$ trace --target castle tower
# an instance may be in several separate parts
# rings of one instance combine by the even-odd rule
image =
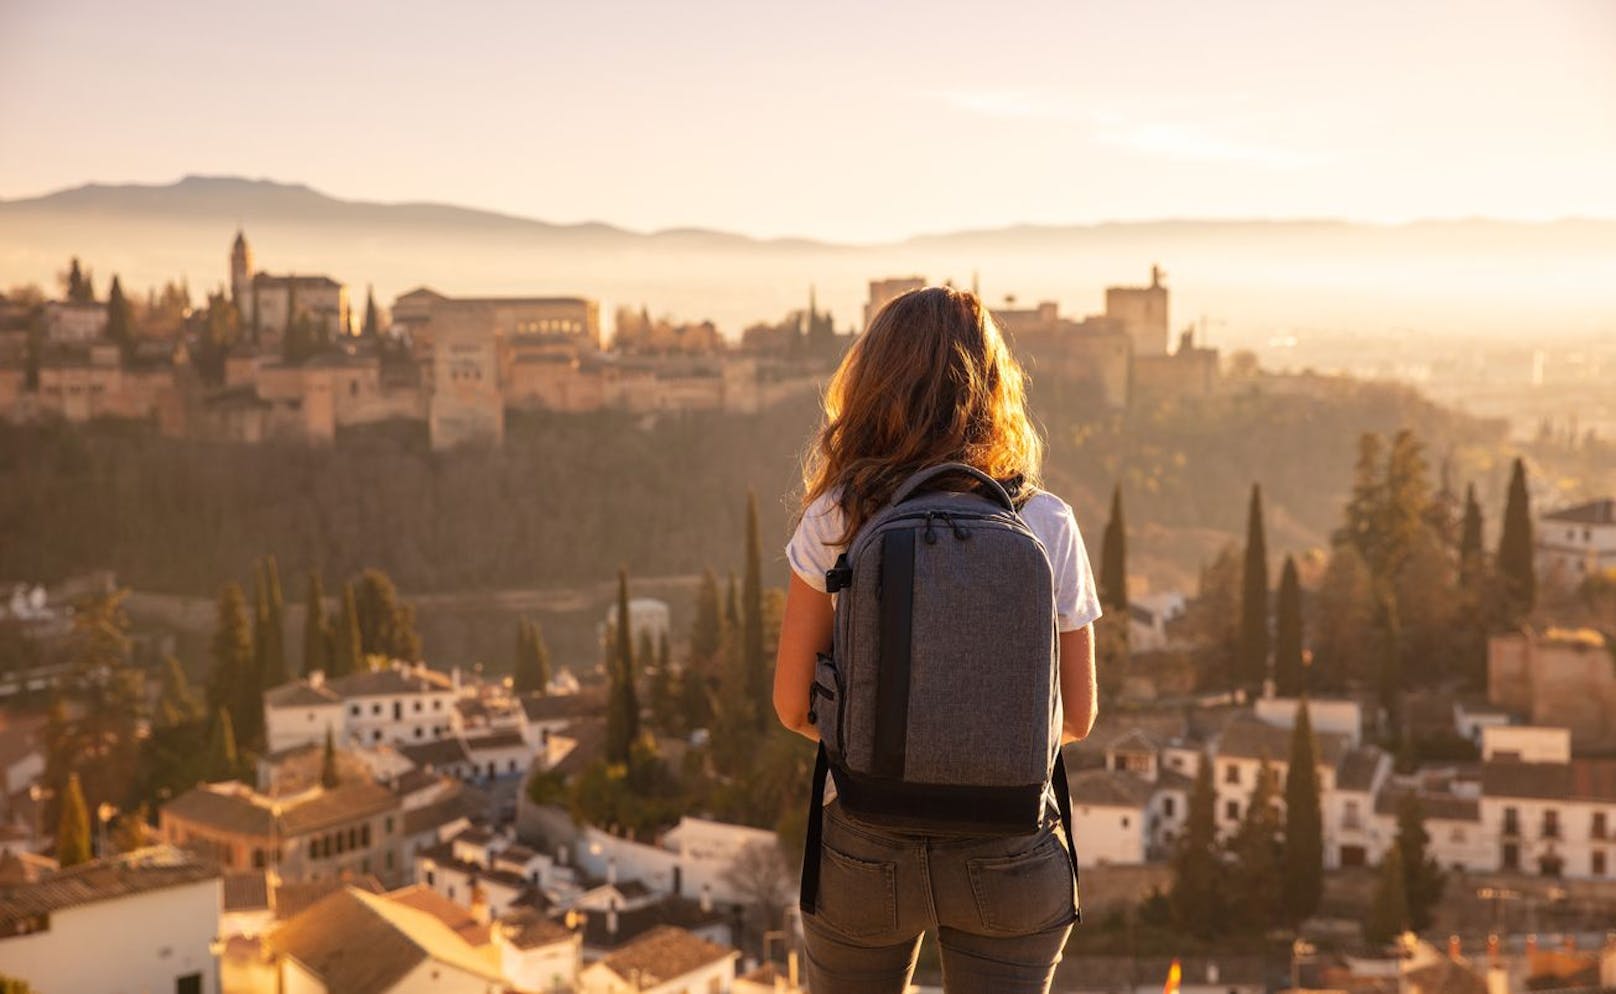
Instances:
[[[252,255],[243,233],[239,228],[230,255],[231,290],[232,300],[243,319],[249,319],[250,296],[252,273]]]

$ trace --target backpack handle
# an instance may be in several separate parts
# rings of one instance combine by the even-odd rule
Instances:
[[[971,476],[984,485],[988,492],[988,496],[1000,503],[1008,510],[1015,512],[1014,503],[1001,483],[977,468],[960,462],[948,462],[923,468],[914,472],[898,487],[890,501],[891,505],[895,506],[912,497],[923,485],[940,476],[958,474]]]

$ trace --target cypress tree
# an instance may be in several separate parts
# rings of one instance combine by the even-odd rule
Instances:
[[[696,609],[691,631],[691,657],[704,663],[710,663],[716,655],[722,635],[722,620],[717,578],[712,569],[708,568],[703,571],[697,595]]]
[[[343,606],[333,632],[334,642],[330,660],[330,676],[336,677],[358,672],[364,667],[362,641],[355,592],[352,583],[343,585]]]
[[[69,776],[60,801],[56,843],[56,859],[63,869],[84,863],[93,858],[90,817],[78,773],[73,771]]]
[[[1260,688],[1267,676],[1269,648],[1269,586],[1260,485],[1254,484],[1251,491],[1242,583],[1241,619],[1239,632],[1237,664],[1239,668],[1236,684],[1251,688]]]
[[[160,694],[156,709],[157,725],[171,727],[196,720],[202,715],[203,703],[198,700],[178,659],[168,654],[164,659]]]
[[[764,617],[761,572],[761,546],[756,495],[750,488],[747,493],[746,516],[745,568],[743,596],[743,632],[742,649],[749,697],[753,703],[759,728],[763,730],[772,716],[772,709],[763,705],[770,697],[769,679],[770,671],[764,652]]]
[[[364,337],[373,341],[379,337],[380,331],[378,313],[372,287],[367,286],[367,296],[366,307],[362,331]]]
[[[1181,930],[1202,939],[1212,939],[1222,929],[1223,867],[1218,850],[1215,823],[1215,794],[1212,781],[1212,763],[1203,755],[1190,793],[1184,831],[1175,850],[1172,863],[1173,872],[1169,903],[1175,925]]]
[[[1483,567],[1483,519],[1481,507],[1476,497],[1474,482],[1466,487],[1459,551],[1460,577],[1461,584],[1468,589],[1474,587]]]
[[[235,779],[241,774],[241,763],[232,718],[228,709],[221,708],[216,712],[209,739],[207,757],[207,779],[214,781]]]
[[[532,674],[528,671],[532,661],[531,644],[531,627],[527,618],[519,618],[517,622],[517,636],[512,668],[512,689],[519,694],[532,691]]]
[[[1126,536],[1120,483],[1114,489],[1110,515],[1103,536],[1100,574],[1098,578],[1100,601],[1105,610],[1125,617],[1128,607],[1128,598],[1126,576]]]
[[[133,354],[134,338],[132,309],[123,292],[119,277],[115,274],[111,282],[107,304],[107,319],[105,334],[107,338],[118,345],[121,354],[126,360]]]
[[[1296,926],[1316,912],[1323,893],[1323,833],[1320,788],[1316,765],[1316,744],[1311,724],[1307,700],[1303,698],[1299,703],[1292,733],[1285,786],[1285,815],[1282,882],[1285,911],[1289,923]]]
[[[1277,693],[1283,696],[1297,696],[1305,692],[1307,672],[1304,666],[1302,594],[1294,558],[1287,554],[1284,562],[1276,603],[1275,647],[1274,654],[1274,677]]]
[[[1422,530],[1426,527],[1431,499],[1428,472],[1421,445],[1413,433],[1405,428],[1394,436],[1388,460],[1381,518],[1378,529],[1380,561],[1371,560],[1372,567],[1383,582],[1389,582],[1400,575],[1419,541]]]
[[[731,570],[728,575],[724,619],[727,626],[732,629],[738,629],[740,624],[740,606],[735,573]]]
[[[608,762],[627,764],[633,742],[638,736],[639,709],[634,686],[634,663],[632,645],[632,626],[629,611],[628,582],[626,568],[619,568],[618,608],[613,632],[615,647],[609,666],[610,688],[609,692],[605,749]]]
[[[1535,603],[1536,587],[1533,528],[1524,462],[1518,456],[1513,463],[1496,559],[1497,567],[1511,611],[1510,623],[1516,623],[1531,611]]]
[[[1283,827],[1277,804],[1276,774],[1265,756],[1259,766],[1257,777],[1241,823],[1228,845],[1233,858],[1229,881],[1230,911],[1237,924],[1248,931],[1263,932],[1281,923],[1285,916],[1284,893],[1274,882],[1281,877],[1283,862]]]
[[[666,731],[675,730],[678,726],[680,706],[675,678],[672,668],[667,634],[663,632],[660,637],[651,667],[650,704],[655,721],[660,728]]]
[[[339,785],[340,779],[338,772],[333,730],[328,724],[326,729],[322,759],[320,779],[321,786],[328,790],[333,789]]]
[[[323,580],[319,571],[309,571],[303,639],[303,673],[305,677],[317,671],[324,672],[330,670],[330,637],[324,601]]]
[[[550,655],[540,624],[534,620],[530,627],[529,650],[531,658],[529,668],[534,686],[533,691],[541,695],[548,694],[548,685],[553,676]]]
[[[244,686],[248,683],[253,665],[253,641],[246,608],[245,597],[239,584],[232,581],[222,587],[217,609],[218,621],[212,644],[213,663],[207,690],[207,704],[210,714],[222,708],[238,709]]]
[[[1396,844],[1387,849],[1380,865],[1374,896],[1364,930],[1366,941],[1378,946],[1389,943],[1409,927],[1409,913],[1405,888],[1405,879],[1400,850]]]
[[[287,682],[289,675],[286,657],[284,614],[284,599],[276,561],[272,555],[264,559],[265,599],[266,608],[265,619],[264,663],[261,684],[266,688],[279,686]]]
[[[1415,793],[1406,791],[1399,799],[1397,814],[1397,830],[1394,847],[1398,852],[1403,878],[1403,892],[1410,926],[1416,933],[1429,929],[1434,922],[1433,909],[1440,902],[1447,878],[1428,850],[1429,835],[1426,829],[1423,807]]]

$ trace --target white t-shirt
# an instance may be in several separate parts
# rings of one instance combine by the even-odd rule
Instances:
[[[1040,489],[1021,507],[1020,515],[1048,553],[1055,587],[1058,630],[1064,633],[1082,628],[1101,617],[1097,587],[1079,528],[1069,505],[1058,497]],[[843,529],[843,511],[829,495],[823,495],[810,504],[785,549],[792,570],[811,587],[824,593],[826,589],[825,575],[843,548],[828,544],[839,537]]]

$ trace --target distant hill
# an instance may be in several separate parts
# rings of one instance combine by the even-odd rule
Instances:
[[[1215,344],[1233,345],[1313,329],[1514,335],[1616,330],[1616,221],[1571,220],[1537,223],[1477,219],[1378,226],[1330,220],[1176,220],[1055,226],[1033,224],[929,234],[877,246],[834,244],[805,239],[761,239],[700,228],[640,233],[606,223],[559,224],[443,204],[366,202],[335,198],[304,185],[228,177],[190,176],[169,185],[86,185],[30,199],[0,201],[0,287],[33,280],[47,285],[75,253],[104,281],[115,271],[136,288],[184,276],[198,294],[227,280],[227,253],[238,224],[246,230],[258,266],[271,271],[327,272],[357,289],[373,284],[382,303],[420,283],[451,293],[577,293],[599,297],[607,309],[624,303],[687,318],[712,318],[731,336],[754,320],[771,319],[806,302],[810,285],[846,326],[859,318],[868,278],[911,272],[967,284],[976,273],[990,302],[1054,299],[1075,316],[1099,311],[1105,285],[1143,282],[1152,263],[1163,264],[1174,292],[1174,325],[1211,317]]]

